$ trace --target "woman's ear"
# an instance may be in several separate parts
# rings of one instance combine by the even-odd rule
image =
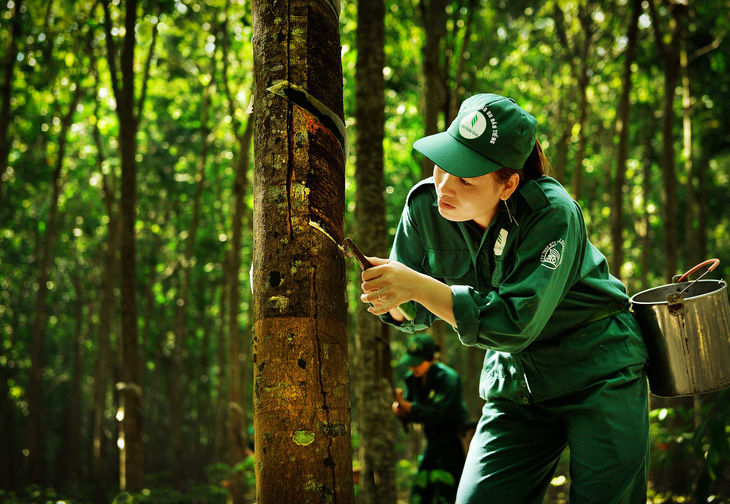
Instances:
[[[519,185],[520,177],[518,173],[513,173],[510,177],[505,183],[504,187],[499,198],[504,200],[509,199]]]

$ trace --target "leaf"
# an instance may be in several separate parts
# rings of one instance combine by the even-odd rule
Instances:
[[[430,479],[431,483],[441,483],[452,486],[455,485],[455,479],[452,474],[447,471],[443,470],[434,470],[430,472]]]
[[[700,503],[706,503],[709,496],[709,492],[710,488],[711,480],[707,467],[705,467],[700,474],[697,482],[697,486],[695,492],[695,502]]]
[[[427,471],[420,471],[413,477],[413,487],[425,488],[427,486],[429,477]]]
[[[134,497],[130,494],[126,492],[122,492],[115,497],[112,504],[131,504],[135,502],[135,501]]]

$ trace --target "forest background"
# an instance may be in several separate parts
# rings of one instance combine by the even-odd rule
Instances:
[[[2,53],[0,119],[0,500],[11,502],[110,502],[127,485],[129,461],[125,459],[124,400],[133,401],[143,455],[133,472],[145,478],[134,498],[154,502],[217,502],[253,499],[253,457],[246,448],[252,425],[251,294],[253,176],[251,103],[254,75],[251,8],[244,0],[147,0],[142,2],[47,0],[9,0],[0,7]],[[384,203],[387,236],[392,238],[407,190],[432,169],[411,148],[414,139],[448,126],[459,102],[473,92],[494,92],[512,97],[538,119],[538,135],[559,179],[583,207],[591,240],[609,258],[612,272],[624,281],[630,294],[662,284],[710,256],[722,261],[711,276],[725,279],[730,271],[730,218],[727,207],[730,154],[729,2],[550,0],[543,1],[407,0],[384,2]],[[668,502],[687,496],[697,502],[728,502],[730,452],[726,391],[690,398],[652,398],[652,502]],[[340,5],[344,112],[350,139],[358,136],[355,95],[358,52],[358,2]],[[361,388],[355,327],[359,271],[349,263],[349,350],[354,481],[363,460],[358,428]],[[440,358],[462,374],[471,421],[479,418],[478,355],[456,344],[451,329],[434,331],[445,346]],[[396,437],[398,494],[406,495],[422,440],[417,429],[406,435],[391,418],[382,425]],[[345,233],[355,235],[357,150],[351,148],[346,167]],[[123,331],[132,321],[137,362],[122,361]],[[550,492],[551,502],[563,502],[569,478],[562,464]],[[131,209],[136,248],[127,249],[120,214]],[[135,166],[132,207],[124,197],[124,164]],[[391,334],[393,361],[404,352],[404,336]],[[129,128],[135,133],[131,160],[120,146]],[[133,258],[137,274],[120,275],[120,263]]]

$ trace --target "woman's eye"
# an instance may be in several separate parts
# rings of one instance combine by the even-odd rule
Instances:
[[[461,178],[459,179],[462,184],[463,185],[467,186],[471,186],[472,184],[470,182],[463,178]]]

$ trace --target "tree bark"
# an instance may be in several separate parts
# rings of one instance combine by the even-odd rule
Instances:
[[[11,143],[9,136],[9,128],[11,120],[10,111],[10,104],[12,92],[13,75],[18,53],[18,41],[22,34],[20,13],[23,0],[15,0],[14,9],[6,43],[7,47],[4,53],[2,64],[3,77],[0,86],[0,98],[1,102],[0,109],[0,217],[2,214],[4,200],[3,195],[3,188],[5,176],[8,166],[8,161]]]
[[[458,114],[458,112],[463,93],[462,85],[470,39],[471,38],[474,15],[480,7],[478,0],[469,0],[467,8],[468,12],[465,24],[464,33],[461,47],[458,54],[457,68],[454,77],[454,82],[453,89],[448,93],[448,112],[445,118],[445,125],[449,125]]]
[[[187,234],[184,254],[181,266],[181,276],[180,289],[175,306],[175,344],[172,357],[173,379],[171,385],[171,395],[170,438],[172,458],[172,478],[174,486],[179,486],[185,476],[184,472],[188,462],[182,449],[183,394],[182,385],[190,380],[189,376],[185,379],[185,369],[191,369],[183,364],[186,357],[184,350],[187,333],[187,323],[190,283],[192,269],[195,263],[194,253],[200,212],[200,201],[205,182],[205,168],[207,161],[211,131],[209,125],[210,89],[215,81],[210,77],[208,85],[203,89],[200,133],[202,141],[195,177],[196,187],[195,194],[193,198],[191,219]]]
[[[30,482],[40,484],[43,480],[42,470],[46,465],[42,459],[47,455],[46,438],[43,428],[44,410],[44,396],[43,373],[45,366],[45,354],[46,328],[48,321],[48,313],[47,300],[50,269],[54,259],[58,230],[58,202],[64,182],[63,173],[68,133],[82,92],[81,86],[77,85],[67,112],[61,120],[61,127],[58,139],[58,152],[51,179],[52,191],[48,216],[46,222],[46,231],[39,243],[36,283],[38,287],[34,304],[30,341],[31,351],[30,377],[28,387],[28,406],[29,410],[28,421],[28,474]]]
[[[228,315],[228,295],[229,289],[228,285],[232,280],[224,273],[221,283],[221,294],[219,302],[219,326],[217,332],[217,348],[216,359],[218,370],[216,378],[217,386],[214,429],[214,459],[218,461],[229,460],[228,453],[228,445],[225,441],[228,423],[226,411],[229,384],[227,379],[229,366],[227,358],[227,342],[226,335],[227,329],[226,322]],[[230,251],[223,251],[222,271],[227,273]]]
[[[97,332],[97,354],[94,366],[94,383],[92,405],[92,444],[90,472],[95,502],[99,503],[107,501],[103,491],[107,481],[108,458],[106,433],[109,429],[106,419],[107,400],[109,392],[111,357],[111,337],[117,299],[115,294],[116,276],[118,261],[120,231],[116,192],[116,179],[114,173],[103,174],[103,197],[108,219],[106,242],[103,252],[103,262],[101,288],[101,300],[99,308],[99,324]],[[100,173],[104,173],[102,169],[105,156],[99,126],[98,101],[96,107],[96,118],[93,135],[97,151],[97,167]]]
[[[82,422],[81,411],[82,389],[81,384],[83,376],[83,362],[85,355],[85,351],[83,343],[85,339],[84,326],[84,280],[80,275],[76,274],[71,278],[76,296],[75,317],[75,331],[71,353],[72,371],[70,383],[70,392],[68,401],[66,418],[67,426],[66,434],[63,441],[66,447],[61,456],[65,463],[60,466],[65,468],[65,478],[69,481],[77,483],[81,480],[82,440]],[[82,271],[81,264],[76,263],[77,271]]]
[[[357,164],[356,169],[356,226],[359,246],[369,255],[386,258],[388,244],[384,192],[385,188],[383,147],[385,116],[385,86],[383,77],[385,32],[384,26],[385,6],[383,0],[360,0],[358,4],[357,37],[358,56],[356,66],[355,91],[357,136],[356,141]],[[361,449],[363,502],[375,504],[395,503],[397,498],[395,437],[393,416],[390,406],[393,400],[393,389],[390,350],[390,337],[388,327],[367,311],[365,303],[358,303],[356,335],[359,376],[359,428]]]
[[[579,200],[582,187],[583,163],[585,155],[588,134],[586,130],[588,125],[588,114],[589,108],[587,92],[590,81],[589,71],[589,56],[591,51],[592,41],[595,29],[592,22],[591,13],[593,9],[588,1],[588,6],[578,15],[583,32],[583,38],[580,50],[576,49],[578,55],[578,69],[573,65],[573,73],[575,77],[579,96],[578,113],[579,119],[578,145],[572,183],[572,198]]]
[[[696,231],[696,180],[693,156],[692,135],[692,115],[693,111],[688,59],[686,37],[682,37],[682,42],[680,52],[680,57],[682,96],[683,154],[685,171],[687,178],[686,195],[687,197],[685,215],[686,236],[684,241],[687,245],[686,254],[686,263],[688,269],[702,261],[697,252],[697,245],[699,237]]]
[[[353,499],[353,475],[352,471],[344,258],[337,246],[343,239],[344,203],[344,174],[347,146],[343,122],[343,95],[338,2],[316,2],[293,0],[285,4],[261,0],[253,3],[255,99],[254,268],[254,415],[258,503],[267,504],[286,502],[295,494],[300,502],[350,503]],[[267,90],[278,83],[278,94]]]
[[[439,129],[438,118],[441,111],[445,109],[447,98],[444,66],[441,61],[442,49],[442,40],[446,31],[446,0],[421,0],[420,4],[424,28],[425,44],[422,49],[423,61],[423,73],[425,83],[423,109],[424,135],[426,136],[438,133]],[[423,156],[421,163],[421,178],[430,177],[433,171],[433,163]]]
[[[112,85],[116,98],[119,123],[119,143],[122,173],[120,211],[121,225],[120,248],[120,261],[121,279],[120,283],[121,303],[120,382],[116,385],[119,392],[119,407],[116,418],[120,421],[118,445],[119,449],[119,488],[140,491],[143,485],[142,418],[142,388],[139,361],[137,287],[136,241],[135,232],[136,210],[136,185],[137,169],[136,160],[138,119],[135,114],[134,61],[136,38],[137,0],[130,0],[125,3],[125,31],[119,62],[122,83],[118,81],[116,56],[109,12],[109,2],[104,3],[106,35]]]
[[[628,156],[629,139],[628,135],[631,105],[630,100],[632,85],[632,65],[635,58],[638,34],[638,20],[642,11],[641,0],[633,0],[631,4],[631,15],[628,30],[628,42],[624,57],[624,69],[622,79],[622,92],[619,104],[616,125],[616,135],[618,139],[615,181],[612,186],[611,223],[611,230],[613,246],[613,252],[611,268],[612,272],[617,278],[621,278],[621,271],[624,260],[623,238],[624,224],[624,195],[626,179],[626,167]]]
[[[653,182],[652,179],[652,167],[657,161],[653,145],[653,141],[656,134],[656,124],[654,116],[650,111],[645,111],[643,115],[649,123],[643,127],[641,140],[643,149],[642,160],[642,173],[643,171],[642,183],[643,205],[641,211],[641,231],[640,235],[641,251],[641,283],[636,292],[649,288],[649,276],[652,245],[652,240],[651,221],[649,209],[649,198]]]
[[[229,448],[230,464],[233,469],[244,460],[246,449],[246,404],[243,399],[244,395],[242,373],[242,337],[240,327],[240,302],[241,296],[239,279],[241,267],[241,250],[243,223],[245,208],[244,198],[246,193],[248,167],[250,163],[249,151],[254,129],[253,117],[249,117],[245,132],[239,139],[240,150],[237,164],[234,191],[235,202],[233,207],[231,248],[228,262],[229,290],[228,296],[229,304],[228,332],[229,342],[229,407],[228,411],[229,427]],[[235,503],[241,502],[243,498],[244,483],[240,473],[234,472],[231,478],[231,495]]]
[[[239,279],[241,271],[242,259],[241,252],[242,236],[247,209],[244,200],[247,193],[251,143],[254,133],[254,119],[250,114],[244,128],[236,118],[236,104],[228,77],[229,39],[227,15],[218,35],[222,49],[222,81],[228,103],[229,111],[239,149],[236,167],[233,193],[234,197],[233,211],[231,217],[231,247],[225,257],[225,267],[224,294],[221,300],[222,306],[228,301],[228,316],[227,321],[229,358],[228,365],[228,404],[227,417],[228,439],[227,454],[232,471],[230,479],[230,497],[234,503],[243,502],[245,487],[243,476],[236,468],[247,457],[247,426],[248,420],[247,407],[250,402],[246,400],[244,372],[248,346],[244,344],[240,326],[241,292]]]

